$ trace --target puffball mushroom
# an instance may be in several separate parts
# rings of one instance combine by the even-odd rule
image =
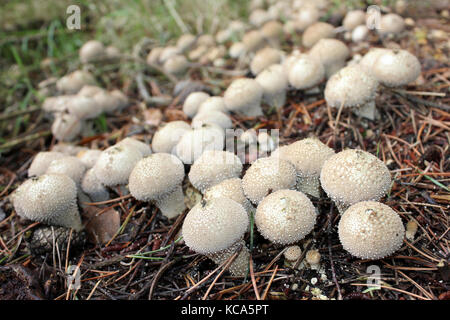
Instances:
[[[254,30],[246,32],[242,38],[242,43],[244,44],[246,52],[255,52],[260,49],[264,47],[266,42],[264,37],[262,33],[258,30]]]
[[[212,96],[214,97],[209,97],[201,103],[199,107],[198,108],[198,112],[196,113],[201,113],[215,111],[219,111],[224,113],[228,112],[227,111],[223,97],[217,96]]]
[[[240,42],[234,42],[229,49],[229,54],[231,58],[236,59],[241,57],[245,55],[246,51],[246,47],[245,47],[244,43]]]
[[[189,179],[192,185],[201,192],[204,193],[209,188],[227,179],[237,178],[242,174],[243,165],[240,159],[233,153],[227,151],[213,150],[207,150],[196,160],[194,162],[190,169],[189,175]]]
[[[377,48],[373,47],[363,56],[359,63],[360,65],[366,72],[371,73],[373,72],[373,68],[378,57],[384,53],[390,52],[390,49],[384,48]]]
[[[56,140],[63,141],[70,141],[74,140],[76,136],[77,136],[81,133],[82,127],[81,121],[75,116],[71,114],[65,113],[59,113],[55,115],[55,118],[51,127],[51,131]]]
[[[141,152],[142,156],[145,157],[151,154],[152,152],[151,147],[147,144],[143,142],[131,137],[128,137],[116,143],[116,146],[120,146],[123,145],[128,146],[126,145],[131,146],[137,149]]]
[[[227,198],[212,198],[214,199],[204,200],[198,203],[188,212],[183,223],[182,230],[183,239],[188,247],[197,253],[205,255],[217,264],[221,264],[232,256],[239,249],[239,254],[230,265],[228,270],[235,276],[244,276],[247,270],[249,261],[249,252],[243,240],[244,235],[248,228],[249,220],[245,209],[239,203]]]
[[[188,95],[184,102],[183,107],[183,111],[189,118],[193,118],[197,112],[201,104],[205,101],[210,97],[210,95],[204,92],[200,91],[196,92],[193,92]]]
[[[397,14],[393,13],[389,13],[382,16],[380,20],[380,26],[378,30],[377,28],[378,33],[383,36],[386,35],[395,35],[401,33],[405,28],[405,22],[403,18]]]
[[[153,64],[154,65],[159,63],[159,59],[161,54],[164,49],[163,47],[156,47],[152,49],[151,49],[146,58],[146,62],[151,65]]]
[[[420,76],[421,70],[421,66],[419,60],[412,54],[405,50],[392,50],[381,53],[376,60],[372,68],[373,74],[379,82],[388,87],[396,87],[405,85],[416,80]]]
[[[105,201],[111,199],[108,190],[104,187],[95,174],[93,168],[89,168],[85,173],[81,181],[81,190],[88,195],[91,200],[95,202]]]
[[[354,64],[343,68],[331,76],[326,85],[324,93],[325,99],[328,105],[333,108],[350,108],[358,115],[373,120],[375,117],[375,99],[378,82],[375,77],[368,73],[358,64]]]
[[[263,36],[267,41],[270,45],[276,48],[279,47],[280,43],[280,39],[282,39],[283,35],[283,26],[280,22],[273,20],[272,21],[266,22],[262,27],[260,30]]]
[[[316,138],[307,138],[279,148],[277,154],[271,156],[278,156],[288,161],[294,165],[297,176],[297,190],[320,199],[320,183],[319,178],[322,167],[325,161],[335,154],[334,150],[324,144]]]
[[[159,63],[164,64],[168,59],[172,57],[180,54],[180,52],[178,48],[174,46],[166,46],[161,52],[159,56]]]
[[[308,27],[319,20],[320,14],[319,10],[313,5],[305,5],[300,8],[296,16],[294,17],[295,21],[295,27],[296,31],[302,32]]]
[[[248,78],[240,78],[235,80],[229,85],[224,94],[224,100],[227,110],[239,113],[245,116],[254,117],[263,115],[261,107],[261,102],[263,94],[263,89],[256,80]]]
[[[199,112],[192,120],[191,124],[192,128],[198,128],[202,126],[203,124],[210,123],[219,125],[220,127],[224,129],[228,129],[233,127],[232,121],[228,115],[221,111],[213,110],[209,111],[207,111]]]
[[[207,200],[215,198],[228,198],[235,201],[243,206],[249,215],[253,208],[250,202],[246,197],[243,190],[242,185],[242,180],[239,178],[230,178],[218,183],[207,189],[204,193],[204,199]]]
[[[353,42],[358,42],[362,41],[366,39],[369,33],[369,29],[364,25],[359,25],[361,26],[357,26],[352,32],[351,37]]]
[[[28,176],[30,177],[35,176],[39,176],[45,174],[50,164],[53,160],[60,159],[66,157],[63,153],[51,151],[42,151],[37,153],[32,162],[28,170]]]
[[[267,22],[270,21],[271,18],[269,14],[266,10],[262,9],[257,9],[253,11],[252,11],[248,19],[249,23],[254,26],[256,27],[260,27]]]
[[[301,55],[293,62],[292,67],[288,74],[288,80],[291,86],[297,89],[309,89],[317,85],[324,79],[325,75],[325,70],[322,64],[317,60],[307,55]]]
[[[194,46],[196,41],[196,37],[194,35],[190,34],[184,34],[178,38],[177,43],[176,45],[180,52],[184,52],[187,50],[188,50]]]
[[[292,190],[278,190],[265,197],[259,204],[256,210],[255,219],[255,224],[258,230],[265,239],[277,244],[292,244],[302,239],[313,230],[316,219],[316,214],[315,207],[306,195],[298,191]]]
[[[173,155],[165,153],[156,153],[140,160],[133,169],[129,177],[129,189],[132,196],[138,200],[143,201],[154,201],[156,205],[161,211],[161,213],[169,219],[177,216],[183,212],[186,207],[184,201],[184,196],[181,184],[185,175],[183,163],[178,158]]]
[[[365,24],[366,20],[366,13],[362,10],[352,10],[347,12],[342,23],[343,27],[348,31],[351,31],[360,25]]]
[[[77,203],[77,188],[75,183],[72,179],[65,175],[59,174],[45,174],[38,177],[29,179],[19,186],[12,196],[13,205],[18,215],[22,217],[33,221],[40,222],[50,225],[72,228],[76,231],[83,229]]]
[[[286,101],[287,89],[289,84],[288,82],[288,78],[283,66],[280,64],[273,64],[261,72],[255,79],[260,85],[263,89],[263,101],[269,105],[274,107],[278,109],[284,105]]]
[[[387,205],[374,201],[363,201],[350,206],[343,214],[339,223],[338,228],[339,238],[345,250],[358,258],[375,260],[376,259],[381,259],[390,255],[396,251],[401,247],[405,233],[405,229],[399,215]]]
[[[335,39],[331,39],[328,38],[324,39],[320,39],[309,51],[308,55],[320,61],[324,67],[326,76],[328,78],[335,73],[340,69],[344,67],[346,59],[350,56],[350,51],[346,45],[342,41]]]
[[[159,128],[155,133],[152,140],[152,148],[153,152],[158,153],[166,153],[175,154],[175,148],[177,144],[181,138],[186,132],[191,131],[191,126],[187,123],[183,121],[171,121],[159,127]]]
[[[105,57],[106,53],[104,45],[100,41],[94,40],[90,40],[85,43],[80,49],[79,53],[80,61],[83,63],[87,63],[92,62],[99,61]]]
[[[189,66],[189,63],[184,55],[173,55],[166,60],[163,65],[164,70],[170,74],[179,75],[183,73],[187,70]]]
[[[91,119],[95,118],[100,115],[103,110],[98,104],[95,99],[91,97],[81,96],[77,95],[68,101],[66,107],[68,112],[73,115],[82,120],[87,119]]]
[[[282,53],[278,50],[270,47],[266,47],[258,51],[253,58],[250,64],[250,70],[254,75],[258,75],[262,71],[268,67],[274,64],[278,64],[282,61],[283,57]]]
[[[56,84],[57,89],[64,94],[75,94],[85,85],[95,85],[95,80],[93,76],[89,72],[82,70],[77,70],[64,76],[57,81]]]
[[[283,254],[287,263],[293,263],[297,261],[300,257],[302,253],[302,251],[300,247],[296,245],[291,246],[287,247]]]
[[[325,38],[335,38],[334,26],[330,24],[323,22],[316,22],[308,27],[304,32],[302,36],[302,43],[304,47],[309,48],[316,44],[320,39]]]
[[[353,149],[348,149],[335,154],[324,163],[320,174],[320,180],[322,188],[335,203],[340,213],[343,213],[349,206],[358,202],[371,200],[378,201],[389,190],[391,182],[390,174],[389,170],[383,162],[373,155],[365,151]]]
[[[86,167],[81,160],[74,156],[67,156],[62,158],[56,159],[51,162],[46,171],[47,174],[63,174],[69,177],[75,182],[77,186],[79,186],[86,170]]]
[[[247,197],[252,203],[257,204],[266,196],[271,192],[283,189],[294,189],[296,184],[296,173],[295,168],[291,163],[286,160],[274,157],[258,158],[247,170],[242,179],[242,184],[244,192]]]

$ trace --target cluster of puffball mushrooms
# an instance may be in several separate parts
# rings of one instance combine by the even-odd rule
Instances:
[[[375,100],[378,88],[400,87],[415,81],[422,71],[417,58],[404,49],[372,48],[364,56],[353,54],[344,41],[362,42],[371,35],[394,39],[401,36],[407,25],[402,17],[394,13],[382,14],[380,29],[370,30],[366,27],[367,14],[361,10],[347,11],[340,27],[318,20],[324,16],[327,1],[287,0],[283,1],[253,0],[248,23],[234,21],[214,35],[183,35],[173,44],[163,47],[155,47],[148,53],[147,62],[177,76],[185,75],[193,62],[223,68],[230,60],[242,68],[249,68],[251,75],[234,79],[220,97],[201,91],[190,93],[184,101],[182,109],[191,122],[178,120],[162,124],[152,138],[151,145],[130,136],[103,150],[81,147],[59,143],[50,151],[38,152],[28,170],[29,178],[12,195],[15,210],[22,218],[81,231],[83,226],[79,209],[83,202],[111,200],[111,194],[130,195],[138,201],[152,203],[170,220],[186,211],[184,183],[187,174],[188,181],[203,197],[189,209],[182,226],[181,236],[188,247],[220,264],[238,252],[229,269],[233,275],[244,276],[248,268],[249,254],[244,238],[252,221],[261,235],[274,244],[285,246],[294,245],[311,233],[314,228],[318,212],[310,199],[321,198],[324,193],[334,202],[341,216],[338,228],[339,238],[345,250],[357,257],[365,259],[379,259],[390,255],[400,248],[405,232],[401,218],[394,210],[379,201],[391,188],[390,173],[386,165],[375,156],[365,151],[352,149],[336,152],[313,136],[276,148],[276,141],[265,132],[245,131],[237,138],[246,146],[256,146],[263,151],[248,161],[252,164],[244,171],[247,158],[242,158],[226,147],[226,130],[234,128],[230,114],[248,117],[264,116],[263,106],[279,109],[285,105],[288,90],[319,91],[320,85],[326,82],[324,92],[326,102],[333,109],[349,108],[359,116],[372,120],[377,117]],[[42,107],[56,116],[52,129],[55,139],[64,142],[74,140],[81,130],[82,122],[96,117],[103,112],[109,114],[118,113],[129,104],[127,97],[119,91],[107,91],[96,86],[93,77],[82,69],[61,78],[57,83],[61,95],[47,98]],[[80,49],[80,59],[84,64],[108,54],[105,47],[97,41],[89,41]],[[302,35],[302,43],[288,54],[281,49],[285,39],[294,33]],[[298,246],[291,246],[284,256],[299,256]],[[311,253],[311,261],[318,260]]]

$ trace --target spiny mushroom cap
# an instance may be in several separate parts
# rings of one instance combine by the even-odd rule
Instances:
[[[245,195],[242,186],[242,180],[239,178],[230,178],[223,181],[207,189],[204,193],[204,199],[206,200],[214,198],[228,198],[233,200],[242,205],[247,212],[248,212],[253,208],[251,204]]]
[[[326,161],[323,166],[320,175],[320,179],[322,187],[329,197],[334,201],[345,203],[350,205],[362,201],[380,199],[389,189],[391,181],[389,170],[383,162],[373,155],[365,151],[353,149],[348,149],[335,154]]]
[[[209,112],[214,111],[218,111],[226,113],[227,111],[223,97],[217,96],[212,96],[203,101],[198,108],[198,112],[196,113]]]
[[[241,160],[233,153],[227,151],[211,150],[203,152],[203,154],[192,164],[189,174],[189,179],[193,186],[203,193],[207,189],[227,179],[234,178],[238,178],[241,174],[243,167]]]
[[[185,72],[189,65],[189,63],[185,56],[181,55],[173,55],[164,62],[163,67],[166,72],[173,74],[179,74]]]
[[[194,251],[201,254],[210,254],[221,251],[226,249],[238,241],[241,240],[247,230],[249,222],[248,216],[244,208],[236,202],[227,198],[214,198],[206,201],[202,201],[197,204],[188,212],[183,223],[182,230],[182,236],[187,246]]]
[[[271,65],[280,63],[283,57],[280,51],[274,48],[266,47],[266,48],[259,50],[255,55],[252,60],[250,65],[250,69],[254,75],[258,75],[262,71]]]
[[[46,172],[48,174],[62,174],[66,175],[72,179],[79,186],[86,170],[86,167],[81,160],[76,157],[72,156],[68,156],[62,158],[53,160],[50,164]]]
[[[76,200],[77,196],[77,188],[75,183],[72,179],[65,175],[59,174],[44,174],[39,177],[30,179],[24,182],[13,194],[12,198],[14,207],[19,216],[34,221],[42,222],[50,225],[54,225],[81,230],[81,220],[79,214]]]
[[[177,48],[181,51],[179,52],[184,52],[184,51],[189,49],[194,45],[196,41],[196,37],[194,35],[190,34],[184,34],[178,39],[177,44]]]
[[[85,85],[90,84],[95,85],[95,80],[93,76],[89,72],[82,70],[77,70],[73,72],[66,75],[61,78],[56,82],[56,86],[58,90],[65,94],[75,94]]]
[[[153,152],[175,154],[175,147],[182,137],[186,132],[191,131],[191,128],[189,124],[183,121],[172,121],[160,127],[155,133],[152,140],[152,146]]]
[[[370,74],[364,71],[362,67],[358,64],[346,66],[330,77],[326,85],[324,93],[325,99],[329,106],[335,108],[340,108],[342,104],[344,108],[359,107],[375,99],[376,92],[378,85],[378,81]]]
[[[156,153],[140,160],[133,169],[129,177],[129,189],[132,196],[138,200],[143,201],[151,201],[160,199],[174,190],[181,184],[185,175],[183,163],[178,158],[173,155],[165,153]]]
[[[234,59],[238,58],[242,56],[246,53],[246,49],[245,45],[241,42],[234,42],[229,49],[229,53],[230,57],[234,58]]]
[[[57,140],[62,141],[70,141],[74,139],[81,131],[82,127],[81,121],[75,116],[71,114],[64,113],[62,114],[57,114],[52,125],[51,130],[53,135]]]
[[[355,28],[360,25],[365,24],[366,20],[366,14],[364,11],[360,10],[353,10],[348,12],[347,12],[346,16],[345,16],[342,24],[344,28],[348,31],[352,31]]]
[[[412,54],[405,50],[393,50],[380,54],[377,58],[373,67],[373,75],[383,84],[390,87],[402,86],[414,81],[420,76],[421,70],[421,66],[419,60]]]
[[[141,152],[142,156],[145,157],[151,154],[152,152],[150,145],[131,137],[128,137],[120,141],[115,145],[117,146],[124,145],[128,145],[133,147],[137,149]]]
[[[270,100],[268,97],[277,93],[286,91],[288,86],[288,78],[283,66],[280,64],[273,64],[265,69],[260,73],[258,75],[255,80],[260,84],[264,91],[263,96],[263,100]]]
[[[225,135],[224,130],[218,125],[210,123],[205,123],[201,127],[186,132],[181,138],[175,148],[176,154],[180,160],[187,164],[191,164],[200,157],[203,152],[207,150],[223,150]]]
[[[90,40],[85,43],[81,48],[79,52],[80,60],[82,63],[86,63],[94,61],[97,61],[104,57],[106,53],[104,45],[99,41],[95,40]]]
[[[189,94],[184,102],[183,107],[183,111],[189,118],[193,118],[197,112],[201,104],[205,101],[210,97],[209,94],[199,91],[197,92],[193,92]]]
[[[294,246],[289,246],[284,252],[283,254],[286,260],[292,262],[293,262],[299,259],[301,255],[302,251],[300,247],[296,245],[292,245]]]
[[[321,256],[319,252],[319,250],[316,250],[312,249],[307,252],[305,256],[305,260],[311,265],[316,265],[320,263],[320,260]]]
[[[114,145],[102,151],[102,153],[93,168],[96,176],[103,185],[111,187],[119,185],[126,185],[128,182],[128,177],[136,164],[142,157],[142,153],[137,149],[129,145],[122,145],[120,146]]]
[[[258,30],[254,30],[246,32],[242,38],[242,42],[245,46],[246,52],[252,52],[257,51],[257,50],[262,48],[265,44],[265,40],[263,34]]]
[[[325,70],[322,64],[317,60],[307,55],[300,55],[295,61],[292,65],[292,69],[288,72],[288,79],[290,84],[297,89],[307,89],[313,87],[318,84],[324,79],[325,75]]]
[[[397,34],[405,30],[405,23],[403,18],[397,14],[391,13],[389,14],[383,15],[380,20],[380,28],[376,30],[381,34],[383,35],[388,34]]]
[[[203,124],[210,123],[219,125],[220,127],[224,129],[228,129],[233,127],[232,121],[228,115],[221,111],[213,110],[209,111],[206,111],[200,112],[192,119],[192,123],[191,124],[192,128],[200,128]]]
[[[246,78],[240,78],[235,80],[229,85],[224,94],[224,101],[226,106],[229,111],[238,112],[245,112],[246,109],[251,108],[256,105],[260,105],[262,99],[263,93],[263,88],[254,79]]]
[[[310,50],[308,54],[312,57],[318,59],[324,66],[327,78],[328,78],[337,71],[345,65],[345,61],[350,55],[350,51],[346,45],[346,44],[341,41],[336,39],[325,38],[319,40]]]
[[[385,53],[390,52],[390,49],[384,48],[371,48],[362,58],[359,63],[363,69],[367,72],[371,73],[376,61],[380,55],[384,54]]]
[[[258,205],[255,216],[255,223],[258,230],[263,237],[274,243],[283,244],[290,244],[299,241],[312,231],[316,220],[316,214],[315,207],[305,194],[301,192],[293,190],[279,190],[264,198]]]
[[[50,164],[53,160],[60,159],[66,157],[63,153],[51,151],[41,151],[43,152],[38,152],[34,158],[28,170],[28,175],[29,177],[34,176],[39,176],[45,173],[47,170]]]
[[[390,255],[400,248],[403,242],[405,231],[401,218],[396,212],[386,205],[373,201],[364,201],[355,204],[348,208],[342,216],[338,226],[339,238],[345,250],[357,257],[365,259],[380,259]]]
[[[96,101],[93,97],[89,97],[77,95],[75,96],[67,102],[67,111],[75,116],[79,119],[92,119],[97,117],[103,111],[100,105]],[[101,93],[96,93],[99,94]]]
[[[264,197],[268,195],[270,191],[276,191],[282,189],[294,189],[296,182],[296,174],[295,167],[286,160],[273,157],[269,157],[265,158],[259,158],[249,167],[242,179],[242,186],[247,197],[252,203],[256,204],[260,202]]]
[[[154,47],[156,48],[151,49],[146,58],[146,62],[149,64],[157,64],[159,63],[159,59],[161,54],[164,49],[163,47]]]
[[[299,176],[307,176],[314,175],[319,176],[323,165],[325,161],[335,154],[334,150],[325,145],[318,138],[307,138],[295,142],[289,145],[280,148],[277,155],[293,164]]]
[[[96,201],[104,201],[109,200],[110,196],[108,191],[101,183],[98,179],[92,167],[91,169],[87,170],[81,182],[81,187],[82,191],[88,195],[91,200]]]
[[[325,38],[334,38],[335,36],[334,30],[334,26],[330,24],[322,22],[316,22],[307,28],[304,32],[302,36],[302,42],[303,46],[309,48],[316,44],[320,39]]]

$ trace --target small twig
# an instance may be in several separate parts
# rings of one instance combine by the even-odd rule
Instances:
[[[32,107],[25,110],[23,110],[12,112],[6,113],[2,115],[0,115],[0,121],[3,121],[18,117],[22,115],[23,115],[35,112],[41,110],[41,108],[39,107]]]
[[[11,140],[1,145],[0,146],[0,152],[1,152],[14,147],[20,144],[38,139],[44,137],[51,135],[51,131],[47,130],[49,131],[46,131],[40,132],[23,137]]]

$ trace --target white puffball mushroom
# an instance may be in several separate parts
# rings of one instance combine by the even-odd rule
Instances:
[[[232,44],[229,49],[229,54],[231,58],[236,59],[237,59],[245,55],[246,53],[246,48],[243,42],[236,42]]]
[[[184,201],[184,196],[181,184],[185,175],[183,163],[173,155],[165,153],[156,153],[140,160],[133,169],[129,177],[129,189],[132,196],[138,200],[143,201],[154,201],[156,206],[160,209],[162,214],[168,218],[174,218],[183,212],[186,207]]]
[[[278,64],[282,61],[283,57],[281,51],[270,47],[266,47],[258,51],[255,55],[251,61],[250,65],[250,69],[253,74],[257,75],[265,69],[270,66],[274,64]]]
[[[272,21],[266,22],[262,27],[260,30],[263,36],[272,47],[278,48],[283,37],[283,26],[280,22],[273,20]]]
[[[124,145],[127,146],[131,146],[137,149],[141,152],[142,156],[145,157],[151,154],[152,152],[150,145],[147,144],[141,141],[131,137],[128,137],[124,139],[115,144],[118,146]]]
[[[327,38],[323,39],[320,39],[310,50],[308,54],[309,56],[318,60],[321,62],[325,69],[325,73],[327,78],[329,78],[340,69],[344,67],[346,59],[350,56],[350,51],[344,42],[336,39]]]
[[[214,198],[208,200],[199,202],[187,214],[183,223],[182,230],[182,236],[187,246],[192,250],[200,254],[205,255],[211,259],[217,264],[223,263],[239,249],[239,254],[229,266],[229,271],[235,276],[244,276],[247,271],[249,260],[249,252],[243,240],[244,235],[248,228],[249,220],[246,211],[239,203],[227,198]]]
[[[343,213],[349,206],[358,202],[371,200],[377,201],[386,194],[390,187],[391,179],[389,170],[383,162],[373,155],[363,150],[349,149],[337,153],[331,157],[323,164],[320,176],[320,180],[322,188],[335,203],[340,213]]]
[[[260,85],[263,89],[263,101],[269,105],[274,107],[278,109],[285,105],[288,85],[288,78],[283,66],[280,64],[273,64],[261,72],[255,79]]]
[[[379,55],[372,67],[373,74],[379,82],[388,87],[396,87],[405,85],[414,81],[420,76],[421,70],[421,66],[419,60],[411,53],[405,50],[389,50],[391,51],[384,52]]]
[[[51,131],[56,140],[63,141],[71,141],[75,139],[81,132],[82,128],[82,124],[80,120],[75,116],[71,114],[65,113],[57,113],[51,127]]]
[[[353,42],[359,42],[363,41],[367,38],[369,33],[369,29],[365,25],[361,25],[359,26],[358,26],[352,31],[351,36]]]
[[[245,116],[254,117],[263,115],[261,107],[261,102],[263,94],[263,89],[256,80],[248,78],[240,78],[235,80],[229,85],[224,94],[224,100],[227,110],[234,112],[239,113]]]
[[[300,257],[302,253],[302,252],[301,248],[297,245],[293,245],[286,248],[283,254],[286,261],[286,262],[291,263],[293,263],[297,261]]]
[[[87,119],[93,119],[100,115],[103,110],[102,109],[93,97],[90,97],[77,95],[68,101],[66,107],[68,112],[73,115],[82,120]]]
[[[311,25],[318,21],[320,17],[320,13],[316,6],[312,5],[305,5],[300,8],[298,12],[294,18],[295,27],[295,31],[302,32]]]
[[[285,189],[273,192],[262,200],[257,207],[255,217],[255,225],[263,237],[272,242],[278,244],[292,244],[302,239],[313,230],[316,219],[316,211],[314,206],[307,196],[298,191]]]
[[[301,55],[293,62],[292,67],[288,74],[288,80],[291,86],[295,88],[300,90],[309,89],[317,85],[324,79],[325,75],[325,70],[322,64],[317,60],[307,55]]]
[[[266,43],[266,41],[262,33],[258,30],[251,30],[253,31],[249,31],[243,35],[242,39],[242,43],[244,44],[246,53],[247,52],[255,52],[264,47]]]
[[[221,111],[213,110],[209,111],[207,111],[199,112],[192,120],[191,124],[192,128],[199,128],[203,125],[207,123],[212,124],[216,124],[220,126],[221,128],[225,129],[229,129],[233,127],[233,125],[230,117],[225,113]]]
[[[334,26],[330,24],[323,22],[316,22],[308,27],[304,32],[302,36],[302,43],[304,47],[309,48],[315,45],[320,39],[327,38],[335,38]]]
[[[155,133],[152,140],[152,148],[153,152],[158,153],[166,153],[175,154],[175,148],[177,144],[181,138],[186,132],[191,131],[191,126],[187,123],[183,121],[171,121],[159,127],[159,128]]]
[[[365,71],[369,73],[373,73],[373,68],[375,64],[375,63],[379,56],[385,53],[390,52],[390,49],[384,48],[379,48],[373,47],[365,54],[359,62],[359,64]]]
[[[397,14],[393,13],[389,13],[382,16],[380,20],[380,28],[378,29],[377,30],[379,34],[383,36],[388,35],[395,35],[399,34],[405,30],[405,22],[403,18]]]
[[[28,170],[28,177],[44,175],[47,170],[50,164],[53,160],[60,159],[66,157],[66,155],[60,152],[50,151],[42,151],[37,153],[30,165],[29,169]]]
[[[171,74],[178,75],[183,74],[188,68],[189,67],[189,63],[185,56],[181,55],[174,55],[170,57],[164,62],[163,67],[165,71]]]
[[[95,85],[95,80],[93,76],[89,72],[82,70],[77,70],[73,72],[66,75],[61,78],[56,82],[56,86],[59,91],[64,94],[75,94],[85,85]]]
[[[242,186],[242,180],[239,178],[230,178],[218,183],[207,189],[204,193],[204,199],[207,200],[214,198],[228,198],[235,201],[240,204],[244,207],[248,214],[254,209],[250,202],[245,195]]]
[[[405,233],[405,229],[399,215],[387,205],[374,201],[363,201],[353,205],[346,210],[339,221],[338,229],[339,237],[344,249],[354,256],[360,258],[374,260],[384,258],[392,254],[401,247]]]
[[[208,150],[203,153],[193,164],[190,169],[189,175],[189,179],[192,185],[201,192],[204,193],[209,188],[227,179],[235,178],[239,178],[242,172],[243,165],[240,159],[233,153],[227,151],[213,150]]]
[[[198,111],[200,105],[210,97],[210,95],[204,92],[200,91],[196,92],[193,92],[188,95],[183,104],[183,111],[189,118],[193,118]]]
[[[260,27],[267,22],[270,21],[271,18],[269,14],[266,10],[262,9],[257,9],[253,11],[252,11],[248,19],[249,23],[254,26],[256,27]]]
[[[83,228],[77,204],[77,188],[75,183],[72,179],[65,175],[59,174],[44,174],[39,177],[35,177],[28,180],[19,186],[12,196],[12,201],[17,214],[22,217],[30,220],[44,223],[49,225],[66,227],[79,231]]]
[[[85,43],[80,49],[79,54],[80,60],[82,63],[86,63],[99,61],[103,59],[106,55],[106,50],[104,46],[100,41],[94,40],[90,40]]]
[[[242,185],[246,196],[252,203],[257,204],[272,191],[273,192],[282,189],[294,189],[296,184],[296,172],[294,166],[288,161],[274,157],[258,158],[247,170],[242,179]]]
[[[188,50],[194,46],[196,41],[196,37],[194,35],[190,34],[184,34],[178,38],[177,43],[176,45],[180,52],[184,52]]]
[[[86,167],[81,160],[74,156],[67,156],[62,158],[53,160],[50,164],[47,169],[46,174],[63,174],[71,178],[75,182],[77,186],[79,186],[86,170]]]
[[[214,111],[219,111],[225,113],[229,112],[227,111],[223,97],[217,96],[211,96],[213,97],[209,97],[201,103],[198,109],[197,113],[209,112]]]
[[[348,31],[352,31],[354,29],[358,26],[366,23],[366,13],[362,10],[352,10],[347,12],[342,23],[343,27]]]
[[[163,49],[160,53],[159,58],[159,63],[163,65],[168,59],[172,57],[180,54],[180,52],[178,48],[174,46],[168,46],[164,48]]]
[[[92,167],[85,172],[85,173],[81,181],[81,190],[88,195],[91,200],[95,202],[99,202],[109,200],[110,196],[108,191],[102,184],[98,179]]]

